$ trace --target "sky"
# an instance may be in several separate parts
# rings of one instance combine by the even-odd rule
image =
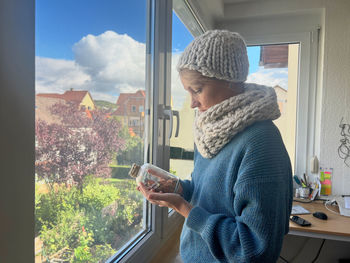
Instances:
[[[63,93],[71,88],[78,90],[88,90],[95,100],[105,100],[115,103],[120,93],[125,92],[134,92],[140,89],[144,89],[145,81],[146,15],[146,0],[130,0],[126,1],[118,0],[49,0],[36,0],[36,93]],[[177,75],[175,68],[178,57],[193,38],[181,21],[173,12],[172,61],[172,96],[175,104],[179,107],[184,99],[185,94]],[[258,66],[260,54],[260,47],[248,47],[248,52],[250,67],[248,81],[267,85],[278,84],[287,89],[286,77],[288,73],[287,69],[271,70],[264,70]]]

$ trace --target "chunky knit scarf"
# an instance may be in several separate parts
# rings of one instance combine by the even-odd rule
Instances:
[[[229,98],[211,107],[204,112],[198,112],[194,122],[194,138],[196,146],[201,155],[206,158],[212,158],[238,133],[257,121],[270,120],[276,120],[280,115],[276,94],[273,88],[268,87],[255,84],[245,84],[244,92],[238,95]]]

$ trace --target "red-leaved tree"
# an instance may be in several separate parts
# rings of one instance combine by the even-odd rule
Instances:
[[[83,109],[79,109],[77,105],[73,103],[56,103],[51,108],[51,114],[59,121],[49,124],[42,120],[36,120],[36,173],[39,179],[44,179],[48,184],[57,183],[67,183],[82,186],[85,176],[92,174],[96,176],[110,176],[111,170],[108,165],[115,156],[117,152],[124,149],[125,141],[121,138],[119,134],[121,127],[120,123],[109,116],[108,112],[101,110],[95,110],[91,112]]]

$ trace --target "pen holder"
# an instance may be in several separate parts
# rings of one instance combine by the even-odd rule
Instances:
[[[300,197],[305,199],[309,198],[310,192],[310,188],[308,187],[300,187],[299,190]]]

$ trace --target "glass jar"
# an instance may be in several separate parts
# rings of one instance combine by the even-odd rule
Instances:
[[[142,183],[146,186],[158,192],[171,193],[177,193],[179,186],[179,178],[176,176],[152,164],[146,163],[141,166],[134,163],[131,168],[129,172],[129,176],[136,178],[136,183]]]

